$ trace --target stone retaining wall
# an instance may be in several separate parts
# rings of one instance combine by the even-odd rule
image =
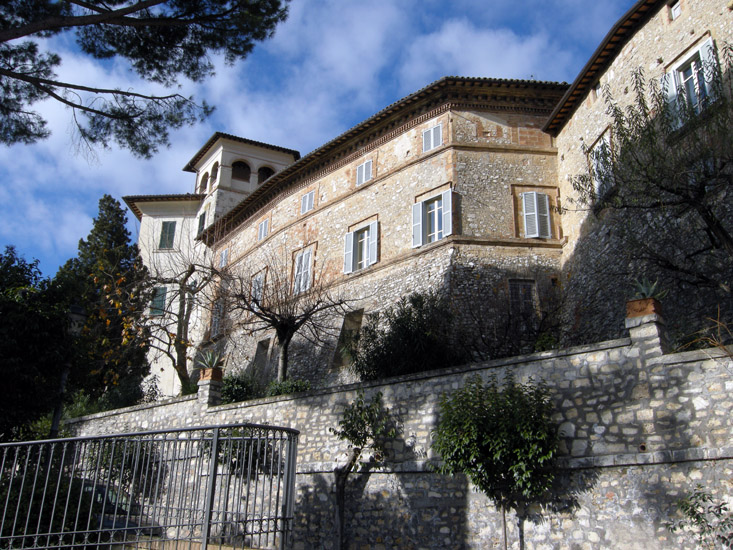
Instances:
[[[389,445],[386,467],[351,475],[347,491],[346,534],[350,548],[446,549],[499,548],[502,538],[502,517],[481,493],[477,493],[463,477],[440,476],[432,471],[431,431],[437,426],[439,397],[462,386],[470,375],[503,377],[510,369],[518,380],[542,379],[550,386],[560,432],[563,470],[551,507],[524,524],[526,549],[679,548],[682,543],[663,526],[672,516],[675,502],[700,482],[719,497],[732,495],[733,470],[731,361],[717,349],[664,355],[661,318],[651,316],[626,322],[632,338],[396,378],[384,382],[344,386],[229,405],[208,406],[210,386],[201,387],[198,400],[192,397],[84,417],[68,424],[78,435],[254,421],[300,429],[294,549],[336,549],[334,469],[345,462],[348,448],[330,432],[360,387],[368,397],[379,390],[398,428],[398,435]],[[507,515],[510,546],[519,548],[516,519]]]

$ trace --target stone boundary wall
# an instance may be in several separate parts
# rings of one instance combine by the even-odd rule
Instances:
[[[561,440],[561,475],[548,510],[538,510],[523,526],[526,549],[669,549],[682,547],[682,540],[670,534],[663,523],[673,518],[676,501],[701,483],[719,499],[733,496],[733,377],[733,361],[717,349],[664,355],[663,321],[655,315],[626,321],[632,337],[596,344],[390,379],[379,383],[358,384],[227,405],[208,405],[216,396],[211,387],[201,386],[198,396],[93,415],[71,421],[67,426],[79,435],[249,422],[287,426],[300,430],[296,502],[295,549],[337,549],[335,519],[334,468],[345,463],[348,447],[330,432],[360,387],[368,397],[379,390],[399,432],[389,446],[386,466],[350,475],[346,501],[345,532],[350,548],[453,549],[502,548],[502,515],[479,493],[461,476],[451,477],[435,474],[429,464],[437,458],[430,449],[431,432],[436,426],[440,396],[461,387],[471,375],[503,377],[510,369],[519,381],[543,379],[551,389]],[[511,513],[507,517],[508,540],[511,548],[519,548],[519,528]]]

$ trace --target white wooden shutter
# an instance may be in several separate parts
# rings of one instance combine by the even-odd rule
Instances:
[[[539,237],[544,238],[551,238],[550,212],[549,201],[549,196],[541,193],[537,193],[535,194],[537,201],[536,208],[538,224],[538,229]]]
[[[357,185],[360,185],[372,179],[371,171],[372,167],[372,161],[370,160],[365,162],[357,167]]]
[[[296,255],[296,260],[294,280],[294,294],[301,292],[301,288],[303,273],[303,261],[304,253],[302,252]]]
[[[374,221],[369,224],[368,233],[368,258],[367,265],[372,265],[377,262],[378,246],[378,221]]]
[[[432,129],[432,147],[430,148],[435,148],[442,145],[442,124],[439,124]]]
[[[302,273],[301,284],[301,290],[304,291],[309,289],[311,285],[311,250],[307,248],[303,253]]]
[[[671,113],[672,117],[674,117],[673,126],[676,128],[680,126],[682,122],[680,117],[678,101],[678,74],[677,70],[673,70],[661,76],[661,86]]]
[[[442,230],[443,228],[442,236],[445,237],[452,234],[452,191],[449,190],[442,193],[441,197],[442,203]]]
[[[412,205],[412,246],[413,248],[421,246],[423,239],[422,221],[423,213],[423,203],[421,202]]]
[[[522,194],[523,204],[523,209],[525,233],[525,238],[539,237],[537,220],[536,197],[536,193],[532,192],[527,192]]]
[[[714,77],[717,71],[717,60],[715,54],[713,39],[709,38],[701,45],[699,52],[700,58],[704,73],[705,87],[709,95],[711,100],[714,100]]]
[[[432,140],[432,129],[431,129],[423,131],[422,137],[423,135],[423,146],[422,151],[424,152],[428,151],[433,147],[431,146]]]
[[[343,272],[346,274],[353,272],[353,250],[354,232],[349,232],[345,235],[344,244],[344,263]]]

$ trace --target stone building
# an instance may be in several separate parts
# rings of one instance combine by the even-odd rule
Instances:
[[[196,264],[231,273],[256,293],[276,281],[285,281],[290,294],[301,294],[315,285],[348,299],[350,312],[332,321],[332,331],[319,346],[293,344],[291,376],[326,385],[349,379],[335,345],[341,330],[357,328],[365,314],[377,311],[414,291],[432,289],[445,293],[454,307],[467,351],[485,357],[531,350],[548,326],[542,324],[563,306],[565,327],[580,340],[616,336],[608,333],[622,326],[623,276],[606,281],[596,275],[607,270],[609,236],[586,210],[558,212],[575,194],[570,178],[591,168],[588,151],[613,142],[601,90],[607,87],[614,97],[626,102],[633,71],[641,66],[651,78],[666,78],[682,87],[691,70],[693,94],[705,87],[694,64],[715,58],[717,49],[733,35],[732,11],[721,0],[640,0],[618,21],[572,84],[448,76],[394,103],[301,159],[297,152],[217,132],[184,168],[195,174],[194,195],[127,197],[126,201],[141,222],[141,249],[149,266],[196,249]],[[228,351],[230,367],[263,369],[263,376],[272,378],[273,332],[242,330],[218,304],[215,287],[199,302],[191,352],[213,343]],[[596,289],[602,300],[590,307],[581,292],[572,303],[558,304],[557,295],[570,283]],[[165,394],[176,393],[175,377],[167,377]],[[488,342],[493,338],[514,345],[501,349]],[[150,313],[172,309],[170,300]],[[550,343],[557,343],[560,336],[550,333]]]
[[[623,232],[649,223],[643,210],[630,214],[606,210],[593,214],[570,203],[576,194],[572,184],[573,177],[592,169],[594,154],[604,147],[617,147],[606,97],[609,93],[618,106],[625,108],[634,101],[633,73],[642,68],[646,83],[656,82],[672,102],[682,90],[693,105],[710,93],[710,66],[728,64],[724,50],[733,40],[733,3],[723,1],[703,0],[647,1],[638,2],[614,25],[555,108],[542,128],[556,139],[558,190],[567,210],[562,216],[563,230],[567,238],[562,257],[567,304],[566,331],[570,334],[565,343],[586,343],[620,336],[624,314],[623,303],[629,296],[634,278],[644,276],[660,282],[669,292],[664,301],[670,336],[677,343],[684,342],[708,318],[715,318],[719,305],[723,315],[730,315],[730,294],[718,288],[707,288],[684,282],[659,269],[655,263],[628,258],[628,244]],[[706,234],[685,232],[680,242],[671,244],[681,250],[693,250],[684,238],[706,239]],[[719,208],[725,203],[730,212],[730,196],[721,196],[716,202]]]

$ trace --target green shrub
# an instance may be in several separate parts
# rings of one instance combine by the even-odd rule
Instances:
[[[289,394],[311,390],[311,383],[307,380],[294,380],[288,379],[282,382],[275,380],[268,385],[266,392],[266,396],[273,396]]]
[[[371,380],[447,367],[455,363],[460,358],[452,351],[449,339],[452,317],[444,299],[435,292],[415,293],[401,299],[394,307],[385,309],[379,316],[368,317],[365,324],[355,336],[345,344],[345,351],[352,359],[352,369],[364,380]]]
[[[265,392],[261,383],[252,375],[243,370],[224,376],[222,381],[221,398],[223,404],[250,400],[265,396]]]

